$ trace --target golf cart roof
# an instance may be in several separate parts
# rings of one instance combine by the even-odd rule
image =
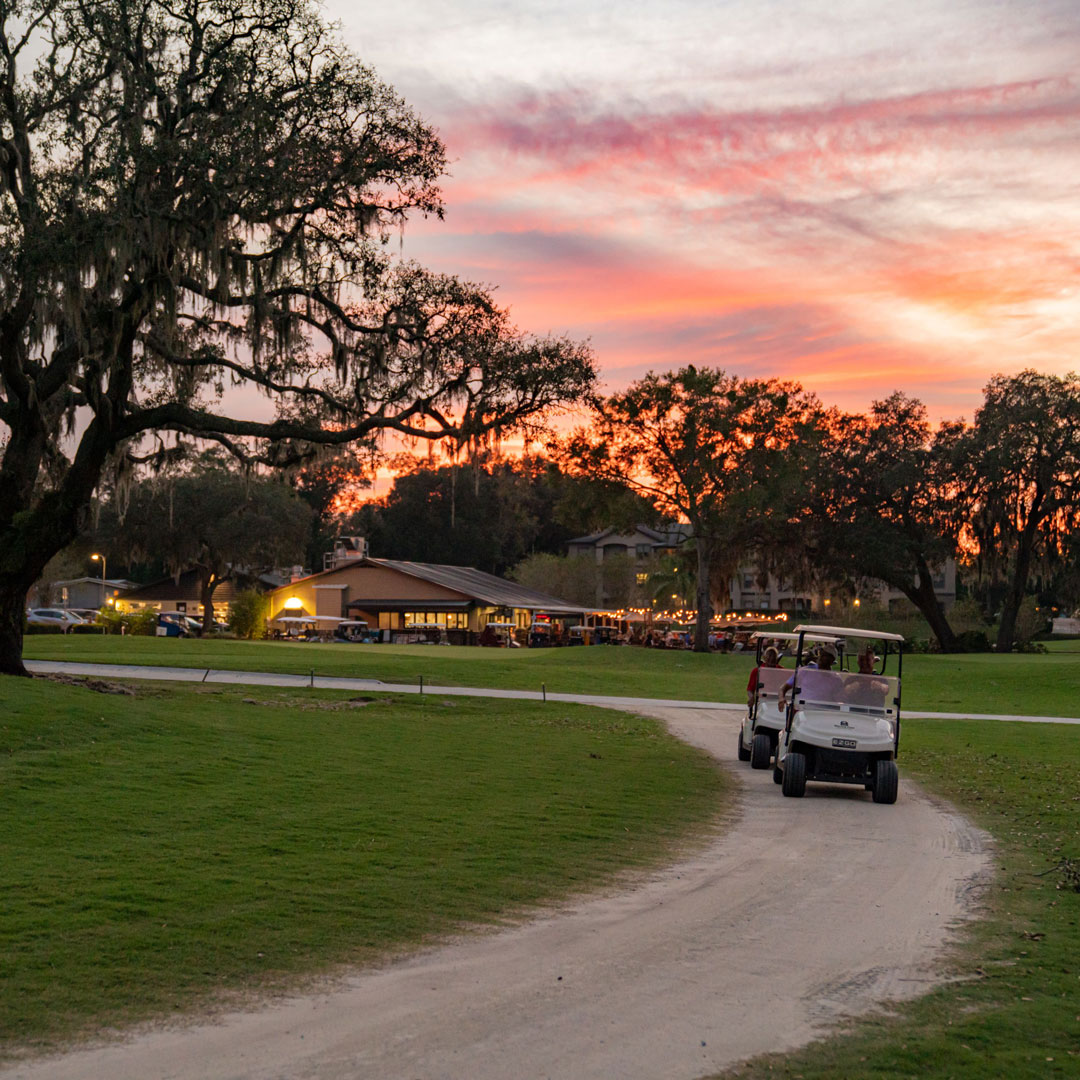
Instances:
[[[887,632],[856,628],[832,627],[813,625],[800,625],[795,628],[795,634],[816,635],[825,634],[834,639],[840,637],[854,637],[899,642],[903,643],[903,635]]]
[[[796,632],[780,632],[760,631],[751,634],[751,640],[763,639],[772,640],[778,640],[797,641],[800,635]],[[840,640],[841,635],[834,632],[827,634],[806,633],[805,640],[820,642],[835,643]]]

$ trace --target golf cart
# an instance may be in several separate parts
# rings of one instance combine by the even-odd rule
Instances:
[[[786,720],[778,741],[773,777],[787,797],[803,797],[807,780],[862,786],[872,792],[874,802],[891,804],[896,802],[898,787],[897,757],[900,725],[900,693],[903,637],[897,634],[861,629],[802,625],[795,628],[798,639],[796,671],[781,688],[779,706]],[[824,643],[819,646],[819,668],[806,667],[811,641],[820,635],[843,639],[844,649]],[[854,670],[833,669],[834,658],[843,656]],[[890,657],[895,657],[895,674],[886,674]]]
[[[753,769],[767,769],[775,753],[779,736],[784,726],[784,717],[777,707],[781,689],[792,674],[791,668],[762,666],[765,652],[770,647],[775,648],[782,658],[796,650],[800,635],[793,632],[761,631],[752,634],[750,640],[756,647],[757,681],[748,704],[748,711],[740,729],[738,747],[738,760],[749,761]],[[804,638],[809,653],[811,644],[828,643],[838,648],[843,642],[834,634],[806,634]]]

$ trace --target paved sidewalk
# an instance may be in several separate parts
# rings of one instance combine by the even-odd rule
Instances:
[[[507,699],[580,703],[631,709],[653,707],[699,709],[717,709],[745,711],[746,705],[740,703],[578,694],[522,690],[391,683],[370,679],[141,665],[75,663],[25,660],[27,670],[36,674],[65,674],[91,677],[290,687],[307,687],[388,693],[429,694]],[[904,710],[903,717],[910,719],[973,719],[1017,722],[1080,725],[1080,718],[1017,715],[931,712]]]

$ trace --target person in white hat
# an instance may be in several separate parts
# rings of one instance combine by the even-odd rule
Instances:
[[[782,713],[785,709],[788,691],[793,690],[797,678],[800,697],[804,700],[824,702],[834,702],[842,689],[842,683],[838,673],[831,670],[838,656],[836,646],[830,642],[822,642],[817,649],[817,662],[815,666],[801,665],[795,674],[786,682],[779,695],[778,708]]]

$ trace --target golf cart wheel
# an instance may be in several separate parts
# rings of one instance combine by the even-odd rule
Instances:
[[[878,760],[876,764],[875,779],[873,790],[873,802],[887,804],[893,804],[897,801],[898,787],[898,771],[895,761],[889,760]]]
[[[758,733],[753,738],[750,755],[751,768],[761,770],[768,768],[771,756],[771,741],[766,733]]]
[[[783,780],[783,772],[778,765],[774,765],[773,770],[773,780],[775,784],[781,784]]]
[[[782,786],[782,792],[785,796],[798,798],[804,796],[806,783],[806,758],[804,754],[797,752],[789,752],[786,757],[783,771]]]
[[[738,760],[743,762],[751,760],[751,751],[744,748],[742,736],[742,730],[741,727],[738,733]]]

